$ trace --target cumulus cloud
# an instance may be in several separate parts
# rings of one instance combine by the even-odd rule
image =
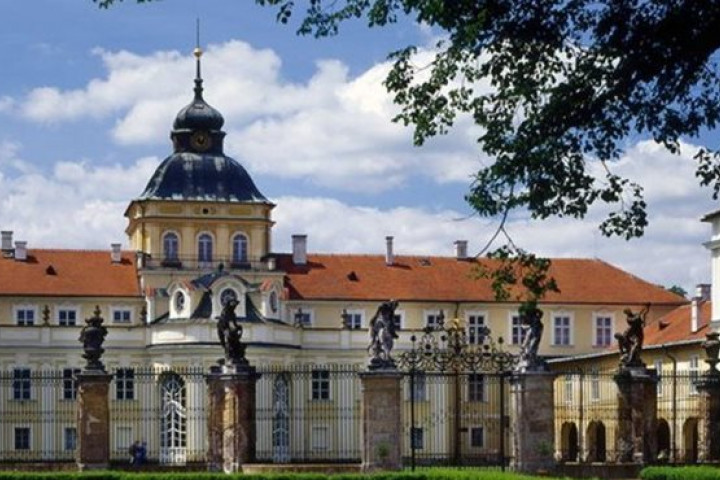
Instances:
[[[422,176],[438,183],[465,183],[477,167],[478,153],[473,125],[467,120],[460,121],[452,135],[434,140],[422,149],[412,147],[412,130],[391,122],[398,109],[381,84],[391,66],[386,62],[375,65],[356,77],[350,77],[347,66],[338,60],[318,60],[314,73],[304,82],[289,82],[282,77],[282,60],[271,50],[254,48],[242,41],[229,41],[222,44],[209,46],[203,58],[204,95],[208,103],[217,107],[225,115],[227,136],[226,150],[257,173],[284,178],[300,179],[332,189],[361,192],[375,192],[405,185],[413,176]],[[94,52],[102,62],[107,75],[89,81],[83,88],[68,91],[49,86],[33,89],[18,105],[25,119],[45,123],[116,117],[109,134],[120,145],[165,145],[172,120],[179,109],[191,100],[194,72],[193,57],[175,52],[158,52],[144,56],[125,51],[113,52],[97,48]],[[430,52],[422,51],[418,62],[429,62]]]

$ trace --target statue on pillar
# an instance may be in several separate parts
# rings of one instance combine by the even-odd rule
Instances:
[[[381,304],[378,308],[376,314],[369,320],[369,328],[370,342],[367,349],[370,354],[370,369],[395,368],[395,363],[391,355],[394,344],[394,340],[398,338],[394,323],[395,311],[398,306],[398,302],[394,300],[389,300]]]
[[[243,329],[238,320],[235,310],[239,303],[236,299],[228,299],[225,303],[217,323],[217,332],[219,340],[225,352],[224,361],[225,365],[242,365],[246,363],[245,354],[245,345],[241,343]]]
[[[89,371],[105,372],[104,366],[100,359],[104,351],[102,345],[107,334],[107,329],[103,325],[103,318],[100,316],[101,312],[99,306],[95,306],[94,315],[86,320],[86,326],[83,327],[80,333],[79,340],[83,345],[84,352],[82,356],[87,362],[84,370]]]
[[[528,370],[544,369],[545,364],[538,355],[538,352],[544,328],[542,321],[543,312],[535,304],[523,310],[520,316],[521,320],[521,324],[524,334],[524,338],[521,346],[519,367]]]
[[[640,358],[644,340],[644,329],[646,316],[650,308],[650,304],[647,304],[643,309],[635,313],[629,308],[622,311],[626,316],[628,326],[624,332],[615,334],[615,338],[617,339],[620,352],[620,367],[641,367],[645,365]]]

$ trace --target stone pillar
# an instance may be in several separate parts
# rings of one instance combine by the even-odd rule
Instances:
[[[544,371],[528,371],[515,373],[511,379],[511,406],[510,410],[512,430],[512,469],[519,472],[530,473],[546,472],[553,469],[555,463],[554,456],[555,445],[554,440],[555,425],[554,420],[554,374]]]
[[[110,383],[112,376],[102,371],[96,372],[83,372],[77,376],[77,422],[78,440],[76,461],[80,470],[101,469],[107,469],[109,465],[110,455],[109,432],[110,428],[108,395]]]
[[[256,428],[255,421],[255,403],[256,383],[259,377],[253,366],[240,369],[213,367],[208,379],[209,389],[208,435],[208,468],[212,470],[222,470],[228,473],[241,471],[243,464],[255,461]]]
[[[703,376],[696,386],[700,395],[700,403],[701,425],[699,448],[700,448],[699,456],[702,461],[707,462],[716,462],[720,461],[720,373],[716,370],[711,373]]]
[[[362,422],[362,465],[363,471],[389,470],[400,470],[402,466],[402,443],[401,374],[394,370],[377,370],[360,374],[361,378],[362,392],[361,414]]]
[[[654,370],[650,370],[643,366],[637,367],[621,367],[614,379],[618,387],[618,411],[617,428],[615,448],[618,462],[631,462],[641,464],[653,463],[657,457],[657,375]]]

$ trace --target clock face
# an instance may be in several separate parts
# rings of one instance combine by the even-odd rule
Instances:
[[[211,147],[212,143],[210,137],[207,133],[202,131],[197,132],[193,133],[190,139],[191,146],[196,150],[202,152],[206,151]]]

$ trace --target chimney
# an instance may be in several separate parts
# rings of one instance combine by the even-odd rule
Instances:
[[[27,261],[27,241],[15,241],[15,261]]]
[[[696,287],[695,297],[703,301],[707,301],[710,300],[711,292],[711,284],[697,284]]]
[[[386,252],[385,261],[386,265],[390,266],[394,264],[393,241],[394,236],[386,236]]]
[[[692,333],[697,332],[699,328],[700,312],[699,314],[700,303],[710,300],[711,290],[711,286],[708,284],[698,284],[694,295],[691,301],[691,324],[690,328]]]
[[[455,247],[456,259],[459,260],[463,260],[467,259],[467,240],[458,240],[454,242]]]
[[[3,252],[7,252],[12,251],[13,247],[12,248],[13,242],[13,231],[2,231],[0,233],[1,237],[1,241],[0,248]]]
[[[293,263],[296,265],[306,265],[307,261],[307,235],[294,234],[296,235],[292,235],[292,241]]]
[[[267,269],[270,271],[274,271],[276,268],[276,258],[274,257],[268,257],[267,260]]]
[[[121,244],[117,243],[112,243],[111,246],[111,262],[114,263],[121,263],[122,258],[121,255]]]

